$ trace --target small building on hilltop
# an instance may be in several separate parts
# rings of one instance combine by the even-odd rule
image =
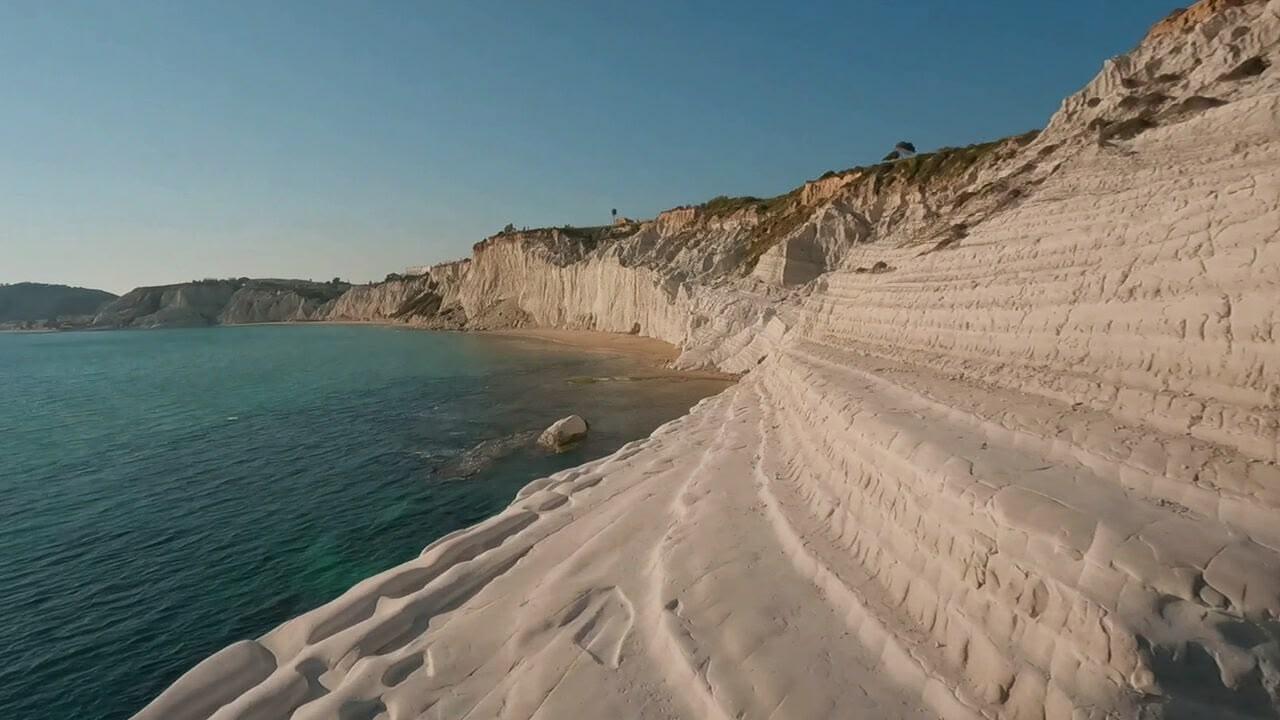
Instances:
[[[906,141],[901,141],[897,143],[892,151],[884,157],[882,161],[891,161],[913,157],[918,153],[913,143]]]

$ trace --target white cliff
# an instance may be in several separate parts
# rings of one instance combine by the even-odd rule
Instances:
[[[738,384],[613,455],[530,483],[501,515],[435,542],[418,558],[362,582],[334,601],[208,659],[147,707],[138,718],[879,718],[1265,718],[1280,715],[1280,66],[1280,1],[1208,0],[1161,24],[1129,56],[1114,59],[1035,136],[834,174],[778,199],[726,201],[669,212],[627,234],[520,233],[483,242],[451,291],[467,319],[643,333],[682,345],[682,363],[749,371]]]
[[[325,319],[340,321],[399,321],[441,327],[459,327],[462,316],[452,317],[449,310],[458,306],[457,294],[468,267],[468,260],[431,266],[414,275],[389,277],[385,282],[353,287],[336,300],[326,311]]]
[[[224,280],[212,279],[172,285],[137,288],[99,308],[91,324],[99,328],[144,328],[201,326],[221,324],[310,321],[326,317],[332,302],[348,290],[349,284],[338,282],[321,283],[299,280],[241,278]]]

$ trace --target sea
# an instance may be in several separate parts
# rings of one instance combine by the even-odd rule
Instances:
[[[535,340],[480,334],[440,333],[379,326],[266,325],[173,330],[0,334],[0,718],[19,720],[127,719],[201,659],[239,639],[257,637],[280,623],[338,596],[357,581],[416,556],[432,540],[501,511],[524,483],[607,454],[683,414],[700,399],[724,389],[725,382],[658,371],[641,359],[592,352]],[[539,430],[570,412],[586,417],[592,430],[584,443],[558,456],[535,447]]]

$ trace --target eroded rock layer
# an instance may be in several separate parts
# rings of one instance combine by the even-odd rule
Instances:
[[[1280,2],[1212,1],[1170,19],[1063,106],[1041,134],[830,175],[774,200],[724,199],[611,231],[519,233],[482,242],[468,266],[431,291],[472,325],[527,324],[647,333],[682,345],[682,363],[749,371],[737,385],[612,456],[530,483],[503,514],[430,545],[419,558],[360,583],[335,601],[205,660],[139,715],[143,718],[950,718],[1271,718],[1280,715],[1280,17]]]
[[[311,321],[326,317],[333,302],[351,287],[343,282],[319,283],[305,280],[240,278],[236,279],[213,279],[163,286],[139,287],[102,306],[89,324],[96,328],[130,328],[195,327],[222,324]]]

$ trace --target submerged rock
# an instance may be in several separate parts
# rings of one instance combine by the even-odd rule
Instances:
[[[555,452],[561,452],[565,450],[571,445],[584,438],[587,434],[589,426],[583,418],[577,415],[571,415],[557,421],[542,432],[538,439],[538,444]]]

